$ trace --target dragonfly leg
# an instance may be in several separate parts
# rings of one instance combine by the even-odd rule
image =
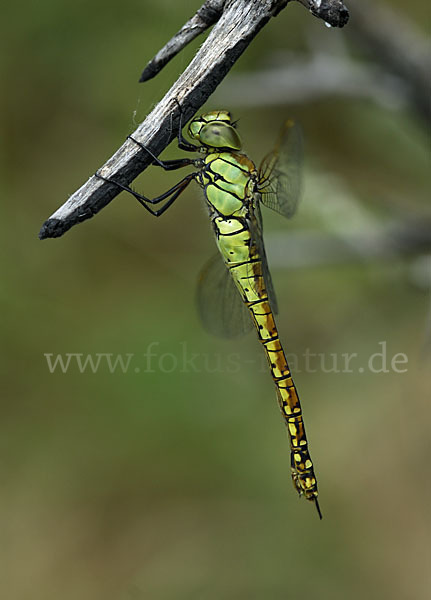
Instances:
[[[147,152],[153,159],[153,164],[161,167],[165,170],[173,170],[188,166],[196,162],[192,159],[186,158],[169,160],[165,161],[160,160],[149,148],[142,143],[137,140],[130,135],[129,134],[128,138],[138,145],[141,149]]]
[[[179,120],[178,137],[177,135],[178,143],[178,147],[184,151],[193,152],[197,152],[199,149],[199,147],[185,139],[182,134],[182,130],[184,125],[183,120],[183,111],[179,102],[176,97],[175,100],[179,110]]]
[[[131,188],[116,181],[102,176],[97,171],[95,175],[97,178],[117,186],[118,187],[134,196],[143,207],[154,216],[158,217],[166,211],[186,188],[195,177],[197,175],[194,173],[189,174],[174,186],[161,195],[151,199],[137,192]],[[153,209],[150,205],[157,204],[168,198],[169,199],[163,206],[157,209]]]

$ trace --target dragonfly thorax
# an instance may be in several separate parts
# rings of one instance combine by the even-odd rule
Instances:
[[[242,145],[239,135],[231,123],[231,114],[227,111],[213,111],[196,117],[190,122],[188,130],[191,138],[196,140],[205,146],[211,148],[223,148],[233,150],[240,150]]]

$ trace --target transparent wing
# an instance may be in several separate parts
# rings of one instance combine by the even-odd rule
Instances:
[[[252,220],[250,226],[252,238],[256,245],[257,250],[262,262],[262,272],[272,311],[276,314],[278,313],[278,305],[274,288],[268,264],[263,238],[263,222],[260,207],[258,202],[256,202],[254,208],[254,214],[255,220]]]
[[[300,126],[289,119],[285,124],[275,149],[264,158],[259,168],[258,189],[262,203],[266,206],[288,218],[292,217],[297,208],[301,191],[301,169],[303,152],[302,135]]]
[[[232,338],[249,332],[254,326],[249,310],[243,302],[240,294],[219,252],[206,263],[199,276],[196,297],[198,313],[206,330],[211,334],[227,338]]]

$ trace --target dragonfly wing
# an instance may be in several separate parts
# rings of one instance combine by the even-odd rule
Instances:
[[[253,322],[248,308],[244,303],[238,290],[221,256],[218,252],[206,263],[199,276],[196,298],[198,312],[205,328],[211,334],[227,338],[237,337],[250,331],[253,327]]]
[[[278,314],[278,305],[276,296],[271,276],[267,262],[266,255],[263,247],[262,261],[263,269],[263,275],[271,307],[274,314]]]
[[[262,262],[262,271],[265,284],[272,310],[274,314],[278,314],[278,305],[272,279],[269,269],[263,238],[263,222],[259,202],[258,200],[255,204],[253,213],[255,218],[251,220],[250,226],[251,234]]]
[[[299,125],[289,120],[285,124],[275,149],[264,158],[259,168],[259,175],[257,188],[263,204],[288,218],[292,217],[297,208],[301,191],[301,170],[303,150],[302,133]]]

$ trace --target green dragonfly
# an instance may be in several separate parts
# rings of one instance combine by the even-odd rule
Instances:
[[[289,434],[291,453],[291,473],[294,486],[298,493],[314,503],[321,519],[316,478],[308,449],[299,397],[279,337],[274,318],[277,306],[264,248],[260,203],[289,218],[294,214],[300,194],[300,166],[302,150],[302,140],[299,127],[289,120],[285,123],[279,140],[274,150],[264,158],[259,168],[241,151],[241,141],[229,112],[223,109],[206,113],[191,120],[188,129],[189,137],[198,144],[188,142],[183,136],[181,120],[178,135],[178,147],[183,150],[198,153],[198,157],[161,161],[146,146],[129,136],[141,149],[152,156],[153,164],[172,171],[192,164],[196,169],[163,194],[152,200],[120,183],[96,173],[98,177],[113,184],[130,193],[154,216],[159,216],[165,212],[193,180],[203,189],[219,252],[204,268],[199,279],[197,296],[199,313],[208,331],[230,337],[246,332],[254,326],[267,358],[276,390],[279,406]]]

